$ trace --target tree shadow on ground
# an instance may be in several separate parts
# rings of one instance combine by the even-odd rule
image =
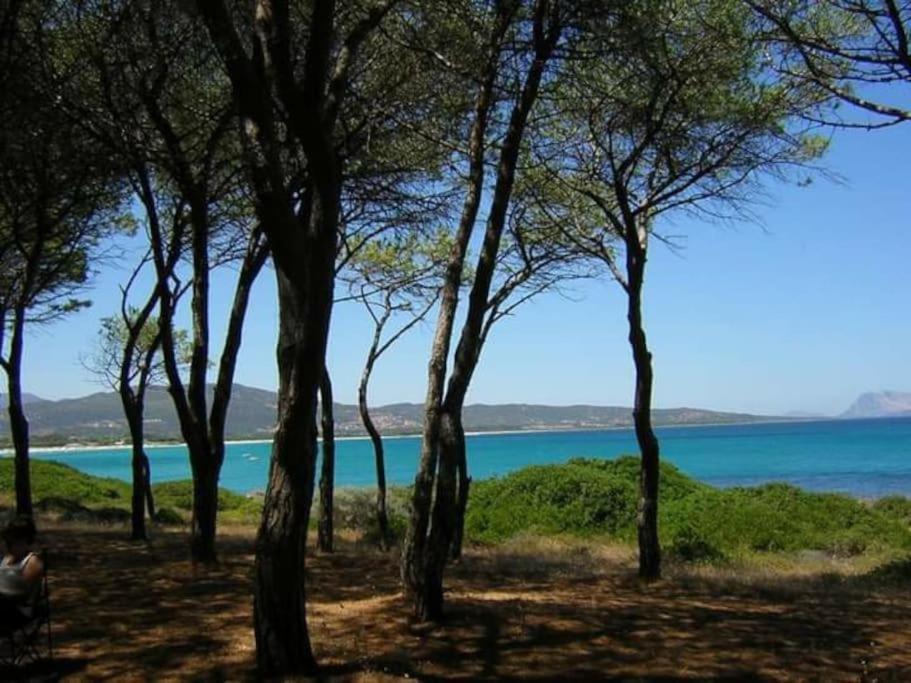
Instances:
[[[857,582],[841,592],[812,582],[780,594],[708,579],[688,580],[673,578],[645,587],[634,578],[632,567],[618,562],[596,570],[557,560],[552,565],[471,551],[448,575],[447,620],[438,625],[414,625],[399,592],[397,555],[341,543],[338,553],[307,558],[311,601],[309,619],[315,649],[327,680],[383,681],[405,679],[435,681],[500,680],[745,680],[846,679],[911,680],[911,603],[906,586],[877,587]],[[238,680],[254,678],[251,583],[253,564],[252,532],[223,533],[219,539],[220,564],[212,570],[191,565],[185,535],[158,532],[149,544],[130,543],[122,529],[89,528],[52,529],[45,543],[53,549],[51,583],[56,648],[63,660],[84,662],[73,677],[115,680],[124,678]]]

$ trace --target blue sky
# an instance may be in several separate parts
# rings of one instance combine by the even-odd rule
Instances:
[[[775,414],[798,410],[837,414],[862,392],[889,389],[911,392],[911,266],[911,204],[908,163],[911,153],[911,124],[875,132],[839,131],[823,164],[843,179],[839,184],[819,177],[807,188],[772,184],[756,211],[762,223],[708,224],[680,217],[665,232],[686,236],[680,253],[656,243],[651,252],[645,294],[645,319],[655,366],[655,402],[658,407],[685,406]],[[634,386],[622,295],[615,282],[605,281],[576,284],[569,298],[551,294],[534,301],[494,328],[469,395],[470,402],[629,405]],[[100,390],[79,362],[94,344],[100,318],[115,311],[126,271],[113,264],[98,275],[91,293],[93,307],[51,327],[30,331],[26,349],[23,390],[51,399],[76,396]],[[266,269],[255,287],[235,381],[267,389],[276,387],[274,343],[277,320],[273,273]],[[372,403],[423,400],[432,327],[430,322],[403,339],[377,366],[371,390]],[[371,328],[367,317],[356,305],[340,305],[334,313],[329,359],[334,378],[336,400],[353,403]],[[228,271],[214,276],[214,352],[218,352],[234,277]]]

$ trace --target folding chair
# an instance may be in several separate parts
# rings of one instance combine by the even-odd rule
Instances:
[[[53,660],[53,650],[49,588],[48,583],[48,570],[47,551],[43,551],[37,554],[42,561],[43,571],[40,586],[32,601],[32,618],[19,628],[10,630],[3,634],[7,642],[7,651],[0,656],[0,665],[17,668],[39,662]]]

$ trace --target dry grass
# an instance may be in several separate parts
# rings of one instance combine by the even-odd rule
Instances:
[[[906,584],[869,582],[863,564],[809,557],[762,566],[725,568],[670,566],[667,579],[646,587],[634,579],[635,557],[630,548],[556,539],[522,538],[496,549],[473,549],[448,573],[448,620],[437,626],[413,625],[399,592],[395,554],[383,554],[343,537],[336,555],[314,557],[307,568],[311,592],[310,624],[316,651],[328,680],[378,681],[407,680],[681,680],[685,679],[852,680],[911,680],[911,601]],[[242,680],[254,677],[251,609],[252,529],[223,529],[220,540],[222,563],[213,570],[194,569],[186,557],[186,539],[182,534],[158,532],[149,545],[128,543],[121,528],[57,526],[48,529],[42,542],[52,550],[51,584],[59,669],[75,680]]]

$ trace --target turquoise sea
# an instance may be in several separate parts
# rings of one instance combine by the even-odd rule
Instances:
[[[771,481],[786,481],[811,490],[838,491],[869,498],[895,493],[911,495],[911,418],[896,419],[811,421],[715,426],[666,427],[657,429],[663,457],[699,480],[718,486],[753,485]],[[475,480],[501,475],[531,464],[559,463],[576,456],[607,458],[638,452],[632,430],[594,430],[475,435],[468,438],[470,474]],[[270,443],[238,443],[229,445],[221,478],[222,486],[242,493],[265,488]],[[34,451],[32,457],[64,462],[92,475],[130,479],[128,448],[113,448],[100,450]],[[375,483],[373,452],[368,439],[340,440],[337,445],[336,484],[341,487],[370,486]],[[392,485],[412,483],[421,444],[417,437],[386,438],[387,478]],[[149,447],[153,481],[185,479],[191,475],[183,446]]]

